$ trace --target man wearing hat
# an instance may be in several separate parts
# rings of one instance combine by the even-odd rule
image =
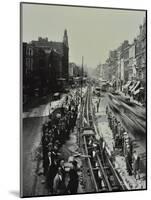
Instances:
[[[71,193],[69,194],[76,194],[78,189],[79,181],[79,177],[77,171],[78,171],[77,162],[78,161],[73,160],[72,165],[73,166],[70,170],[69,173],[69,177],[70,179],[67,187],[67,191]]]

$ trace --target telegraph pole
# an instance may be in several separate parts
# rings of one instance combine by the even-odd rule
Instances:
[[[82,65],[81,78],[81,106],[82,104],[82,94],[83,82],[83,61],[84,59],[82,55]]]
[[[83,126],[83,116],[84,118],[83,113],[83,108],[82,95],[83,81],[83,55],[82,58],[82,62],[81,75],[81,116],[82,128]]]

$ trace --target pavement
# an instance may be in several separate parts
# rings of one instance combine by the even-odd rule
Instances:
[[[100,135],[101,136],[103,136],[107,146],[107,150],[108,148],[110,152],[114,152],[113,147],[114,143],[113,136],[111,129],[109,128],[108,121],[106,113],[106,106],[108,103],[108,102],[105,95],[104,97],[101,97],[101,99],[98,112],[97,111],[97,105],[96,107],[97,98],[94,97],[93,100],[93,105],[95,109],[95,114],[97,125]],[[125,158],[122,156],[117,152],[116,154],[115,161],[115,165],[117,170],[121,176],[124,182],[130,190],[137,189],[145,189],[146,187],[146,168],[144,167],[141,172],[140,176],[141,176],[140,180],[137,180],[133,177],[135,176],[129,176],[127,171],[126,168]],[[142,161],[143,159],[143,155],[147,152],[143,151],[146,149],[144,148],[142,148],[142,144],[137,143],[137,140],[136,143],[134,147],[134,151],[135,149],[141,157]],[[145,161],[142,162],[146,163]]]
[[[37,161],[36,155],[38,152],[39,145],[41,141],[41,127],[47,118],[45,117],[33,117],[31,118],[25,118],[23,121],[23,138],[22,136],[23,142],[23,149],[22,153],[23,165],[23,175],[22,173],[23,179],[23,196],[31,196],[35,194],[36,183],[37,179],[37,175],[36,173],[38,166],[39,163]]]
[[[39,117],[43,117],[47,116],[51,113],[56,109],[59,107],[61,107],[61,106],[65,99],[66,95],[67,94],[63,94],[60,100],[53,101],[52,100],[50,104],[50,101],[44,104],[40,104],[40,105],[34,108],[30,109],[27,111],[22,113],[22,118],[25,119],[23,118]]]
[[[27,109],[24,109],[27,111],[22,113],[23,126],[22,129],[23,129],[22,136],[22,164],[23,162],[22,169],[23,173],[22,176],[23,180],[22,191],[23,196],[29,196],[44,195],[48,195],[48,191],[45,188],[45,184],[41,184],[41,182],[43,182],[44,177],[43,177],[41,172],[39,176],[39,171],[42,171],[41,167],[41,163],[37,157],[41,141],[42,129],[42,125],[47,119],[48,121],[48,115],[61,105],[60,104],[64,101],[65,95],[62,95],[62,98],[58,101],[52,101],[50,106],[50,97],[47,97],[44,101],[40,99],[38,105],[38,101],[36,104],[36,107],[31,107]]]

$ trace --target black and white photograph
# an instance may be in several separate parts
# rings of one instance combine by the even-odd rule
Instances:
[[[20,159],[20,174],[21,178],[20,193],[21,197],[31,197],[65,195],[133,191],[147,189],[147,10],[104,7],[95,7],[21,2],[20,7],[20,91],[21,96],[20,107],[21,116]]]

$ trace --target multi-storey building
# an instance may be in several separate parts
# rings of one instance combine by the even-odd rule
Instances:
[[[128,40],[126,40],[122,43],[121,48],[121,56],[120,54],[121,62],[121,72],[123,77],[122,78],[124,82],[127,82],[128,80],[128,72],[129,58],[129,44]]]
[[[108,77],[110,81],[115,82],[117,75],[118,68],[117,57],[117,51],[115,50],[111,51],[110,50],[109,56],[108,60],[107,58],[108,72]]]
[[[23,85],[26,89],[25,91],[29,90],[32,92],[28,92],[31,96],[34,92],[33,91],[37,88],[42,91],[45,90],[55,90],[55,89],[60,81],[68,82],[69,73],[68,72],[68,62],[69,52],[68,41],[67,30],[64,30],[63,42],[58,42],[48,41],[48,38],[43,38],[39,37],[38,40],[34,40],[29,43],[23,43]]]
[[[128,40],[125,40],[116,50],[112,51],[110,51],[109,57],[106,61],[103,68],[104,74],[107,73],[108,75],[106,76],[109,81],[114,81],[115,78],[116,80],[116,88],[122,90],[122,89],[125,84],[125,87],[131,84],[132,84],[132,89],[136,83],[136,87],[134,87],[133,92],[134,95],[142,93],[140,94],[145,97],[144,100],[145,102],[146,98],[146,17],[143,22],[143,25],[140,25],[139,29],[139,33],[138,37],[134,40],[132,44],[129,44]]]
[[[136,60],[135,56],[136,44],[136,39],[134,39],[134,41],[129,47],[129,57],[128,72],[128,79],[129,81],[136,80]]]
[[[108,76],[108,70],[107,63],[103,64],[102,65],[102,77],[104,80],[108,80],[109,79]]]
[[[142,84],[146,85],[146,19],[145,17],[143,24],[144,25],[140,25],[139,30],[140,31],[138,37],[137,36],[136,47],[136,55],[135,53],[136,59],[136,78],[142,82]]]
[[[32,44],[35,48],[42,49],[44,50],[46,54],[49,54],[53,49],[53,52],[56,52],[59,56],[60,54],[61,59],[61,63],[60,72],[57,68],[56,72],[57,70],[59,74],[57,74],[58,77],[61,76],[60,78],[65,78],[67,82],[68,80],[68,69],[69,71],[68,62],[69,52],[68,39],[67,30],[64,31],[63,42],[48,41],[48,38],[43,38],[39,37],[37,41],[33,40],[32,42],[31,40],[31,46]]]

